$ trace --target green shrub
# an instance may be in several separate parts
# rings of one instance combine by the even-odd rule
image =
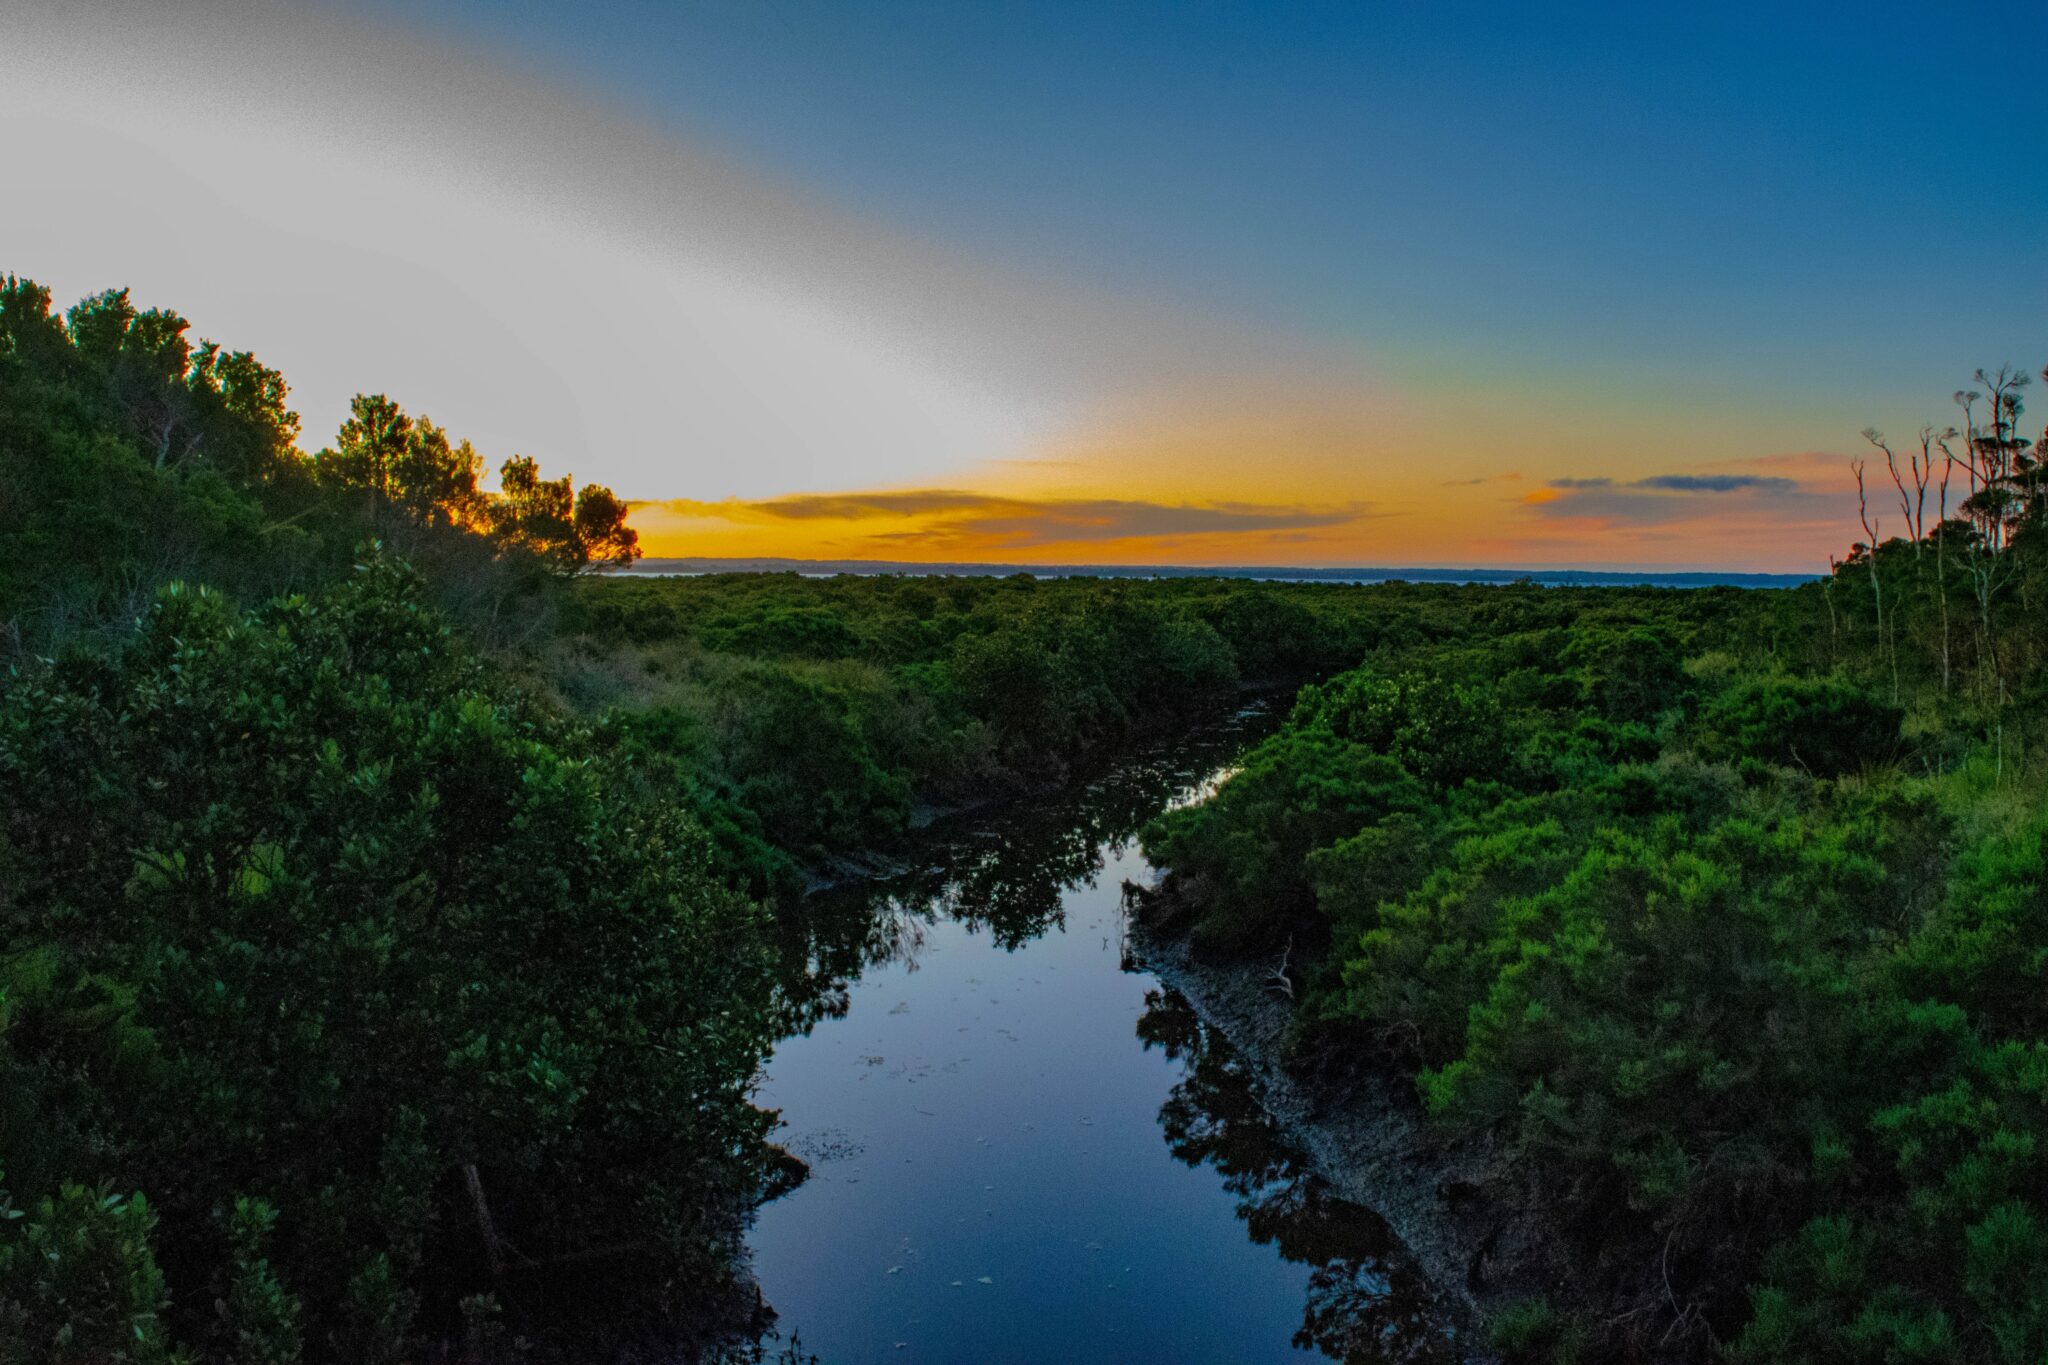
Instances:
[[[1508,745],[1500,705],[1484,689],[1452,682],[1438,675],[1412,673],[1390,678],[1359,669],[1327,684],[1303,689],[1290,724],[1300,727],[1324,729],[1339,739],[1390,758],[1424,782],[1440,787],[1454,787],[1466,781],[1500,779],[1507,765]]]
[[[39,1237],[84,1239],[99,1267],[45,1285],[24,1242],[4,1278],[17,1321],[110,1331],[165,1311],[145,1246],[150,1205],[91,1197],[60,1182],[106,1179],[162,1202],[180,1337],[218,1339],[243,1360],[289,1360],[300,1325],[308,1345],[347,1341],[350,1358],[413,1356],[421,1312],[453,1312],[449,1297],[480,1276],[475,1237],[430,1238],[429,1229],[475,1226],[459,1170],[478,1171],[504,1235],[536,1259],[635,1238],[651,1248],[645,1264],[618,1268],[615,1293],[656,1297],[673,1276],[709,1276],[763,1168],[764,1116],[747,1099],[772,1024],[765,924],[756,908],[719,884],[709,840],[685,813],[590,759],[583,735],[538,718],[450,634],[404,572],[371,563],[343,588],[242,613],[206,591],[170,589],[117,658],[80,658],[0,686],[0,789],[10,793],[0,857],[0,1075],[0,1157]],[[233,1319],[216,1327],[204,1307],[218,1300]]]
[[[1500,1310],[1485,1324],[1488,1343],[1501,1353],[1509,1365],[1576,1365],[1586,1347],[1586,1332],[1580,1324],[1560,1315],[1547,1300],[1539,1297],[1520,1300]]]
[[[45,1362],[51,1365],[178,1365],[192,1358],[172,1344],[164,1318],[171,1300],[151,1245],[158,1218],[143,1195],[125,1196],[68,1183],[27,1211],[14,1210],[0,1192],[0,1359]]]
[[[1742,682],[1713,698],[1703,711],[1698,749],[1706,756],[1723,760],[1748,759],[1801,769],[1817,777],[1834,777],[1893,760],[1898,755],[1903,709],[1839,678],[1773,677]]]

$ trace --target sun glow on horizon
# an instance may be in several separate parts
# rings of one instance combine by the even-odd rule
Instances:
[[[1854,506],[1847,456],[1817,451],[1730,458],[1745,440],[1691,414],[1588,418],[1568,445],[1531,438],[1512,402],[1474,401],[1455,430],[1426,421],[1430,396],[1349,398],[1329,388],[1264,395],[1240,388],[1229,395],[1154,396],[1143,408],[1049,443],[1039,456],[981,462],[945,481],[795,490],[759,499],[646,498],[632,514],[647,554],[658,557],[848,559],[950,562],[1459,567],[1593,567],[1614,564],[1801,572],[1820,567],[1842,544]],[[1662,436],[1656,460],[1640,454],[1666,427],[1683,434]]]
[[[1516,473],[1389,492],[1384,500],[1298,502],[999,494],[960,488],[899,487],[749,500],[665,500],[635,503],[631,519],[651,557],[842,559],[947,562],[1333,566],[1403,564],[1421,567],[1596,567],[1616,564],[1795,572],[1810,570],[1841,542],[1844,471],[1833,457],[1818,456],[1803,480],[1728,473],[1687,477],[1688,487],[1606,479],[1566,480],[1518,493],[1525,480]]]

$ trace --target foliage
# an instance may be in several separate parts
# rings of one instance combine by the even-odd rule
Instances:
[[[1837,777],[1896,757],[1904,710],[1841,678],[1771,677],[1748,680],[1715,696],[1706,710],[1697,747],[1704,756],[1726,760],[1748,759],[1801,769],[1819,777]]]
[[[759,1183],[764,1117],[746,1099],[769,1029],[768,962],[759,914],[715,877],[710,842],[686,815],[580,754],[584,738],[535,714],[448,634],[403,571],[372,562],[342,587],[240,613],[206,590],[171,588],[117,657],[67,659],[46,676],[15,679],[0,700],[0,790],[10,791],[0,852],[0,960],[12,963],[0,1019],[0,1067],[10,1076],[0,1162],[37,1213],[0,1271],[0,1319],[97,1331],[69,1279],[49,1284],[34,1238],[69,1237],[105,1260],[89,1290],[124,1321],[167,1311],[181,1338],[250,1361],[408,1349],[490,1279],[495,1237],[519,1251],[513,1274],[607,1246],[629,1245],[613,1293],[648,1296],[685,1266],[699,1280],[719,1264],[732,1213]],[[151,1204],[77,1192],[74,1180],[149,1191]],[[161,1206],[162,1281],[147,1256],[150,1209]]]
[[[1344,744],[1384,756],[1432,787],[1446,788],[1499,775],[1508,753],[1498,702],[1484,690],[1442,678],[1413,673],[1390,679],[1359,669],[1326,686],[1305,688],[1296,704],[1295,728],[1326,732]]]
[[[562,645],[544,668],[566,706],[605,718],[599,734],[665,772],[664,780],[682,787],[751,884],[765,888],[792,884],[791,858],[816,865],[839,853],[887,848],[905,836],[919,808],[962,806],[1057,781],[1110,750],[1216,713],[1239,692],[1240,676],[1233,649],[1176,587],[1095,581],[830,579],[750,575],[648,581],[618,578],[580,583]]]
[[[0,1278],[0,1358],[46,1360],[55,1365],[94,1365],[98,1362],[119,1362],[123,1365],[173,1365],[191,1358],[171,1344],[164,1319],[170,1298],[150,1245],[158,1218],[143,1195],[129,1197],[68,1182],[27,1213],[0,1202]]]

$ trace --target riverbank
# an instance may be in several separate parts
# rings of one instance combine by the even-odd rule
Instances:
[[[1251,1068],[1259,1084],[1262,1108],[1339,1197],[1369,1208],[1384,1220],[1436,1296],[1445,1325],[1475,1362],[1496,1359],[1484,1346],[1483,1323],[1519,1302],[1539,1298],[1554,1302],[1573,1300],[1571,1269],[1546,1221],[1524,1202],[1503,1200],[1500,1155],[1481,1142],[1451,1140],[1427,1126],[1410,1082],[1387,1074],[1365,1074],[1341,1083],[1303,1074],[1291,1054],[1294,1006],[1276,982],[1272,964],[1198,962],[1185,935],[1179,888],[1171,877],[1157,887],[1131,887],[1130,950],[1137,963],[1186,999],[1206,1026],[1217,1031]]]

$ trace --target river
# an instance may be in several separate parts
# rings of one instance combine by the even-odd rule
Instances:
[[[1259,1107],[1254,1087],[1225,1044],[1125,953],[1120,883],[1152,878],[1134,832],[1171,803],[1200,795],[1269,721],[1251,710],[1193,740],[1131,757],[1082,789],[968,830],[933,835],[917,872],[814,897],[793,933],[787,987],[795,1017],[761,1079],[760,1102],[782,1114],[778,1139],[812,1167],[801,1187],[762,1208],[749,1238],[754,1271],[784,1333],[828,1365],[935,1363],[1368,1361],[1453,1359],[1413,1273],[1402,1270],[1384,1225],[1366,1209],[1337,1200],[1306,1172]]]

